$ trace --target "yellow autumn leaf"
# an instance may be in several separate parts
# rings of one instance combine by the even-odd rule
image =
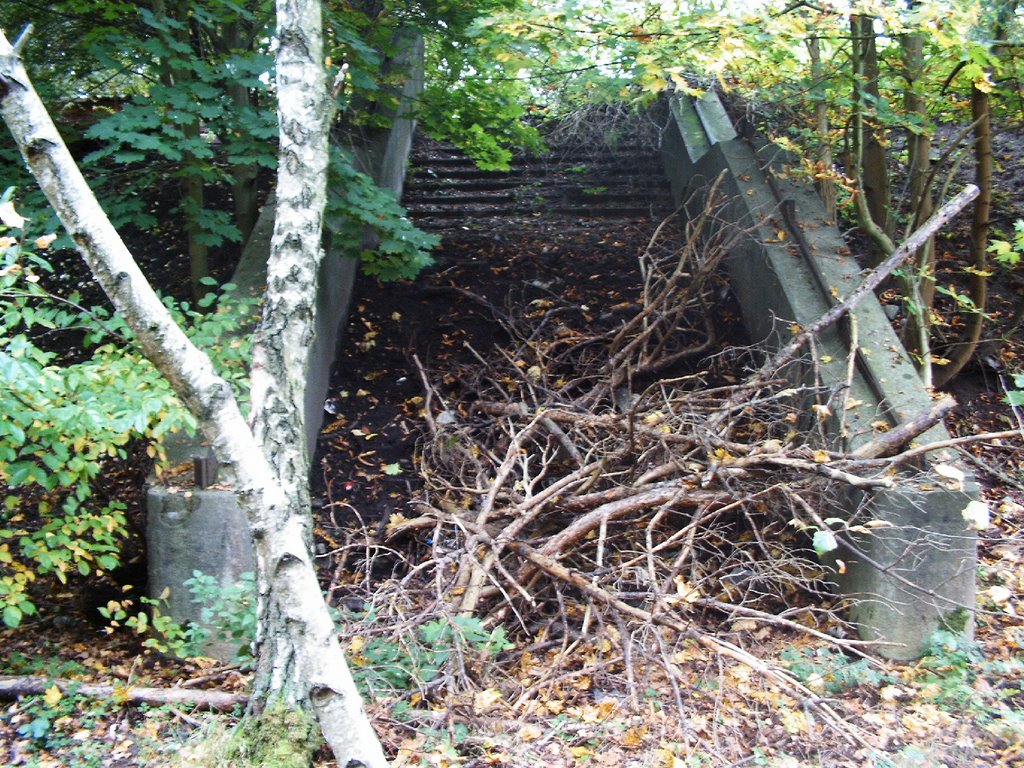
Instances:
[[[790,735],[797,735],[809,731],[809,726],[806,714],[802,711],[788,710],[782,715],[782,722],[783,726]]]
[[[693,603],[700,599],[701,595],[700,591],[689,584],[681,575],[677,575],[674,580],[675,582],[677,595],[685,602],[689,603]]]
[[[45,250],[57,239],[57,235],[53,233],[52,233],[38,237],[34,242],[35,246],[41,250]]]
[[[520,728],[516,736],[523,741],[528,742],[539,740],[543,735],[543,731],[539,726],[532,724],[526,724]]]
[[[716,460],[720,463],[725,463],[730,461],[734,459],[735,457],[723,448],[717,448],[714,452],[714,456]]]
[[[44,701],[48,707],[55,707],[60,702],[63,697],[63,693],[58,686],[54,684],[44,692]]]
[[[815,463],[827,463],[830,457],[827,451],[819,449],[814,452],[813,458]]]
[[[629,728],[623,736],[622,741],[623,746],[634,748],[641,746],[647,731],[646,727],[640,728]]]
[[[561,713],[564,709],[564,702],[556,699],[550,699],[544,702],[545,708],[552,714],[556,715]]]
[[[685,768],[686,764],[683,760],[676,756],[670,749],[664,748],[654,750],[655,764],[658,768]]]
[[[492,688],[474,693],[473,703],[474,711],[478,714],[483,714],[495,706],[503,698],[501,692]]]

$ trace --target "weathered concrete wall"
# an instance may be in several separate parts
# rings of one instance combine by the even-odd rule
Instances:
[[[787,182],[784,155],[769,145],[756,151],[749,142],[739,139],[718,98],[712,93],[698,99],[676,95],[670,100],[670,125],[664,145],[665,166],[677,201],[692,198],[693,206],[703,206],[710,185],[717,180],[727,201],[724,219],[746,231],[725,262],[751,339],[776,349],[791,323],[809,326],[860,282],[860,271],[816,194],[808,185]],[[967,528],[961,512],[978,491],[969,476],[961,488],[946,491],[931,478],[921,481],[929,490],[848,495],[843,514],[867,514],[892,526],[858,541],[861,557],[845,551],[846,574],[840,579],[843,592],[857,599],[851,615],[864,637],[899,643],[882,651],[896,659],[919,656],[928,635],[948,622],[970,634],[972,622],[964,623],[958,607],[973,608],[975,592],[976,532]],[[928,410],[932,401],[877,300],[869,296],[845,322],[827,330],[818,341],[816,366],[824,388],[844,385],[852,349],[855,370],[842,415],[843,429],[832,430],[833,447],[853,449],[871,439],[878,421],[894,427]],[[941,424],[917,439],[922,445],[949,437]],[[793,234],[779,207],[786,200],[801,231]],[[955,462],[955,455],[931,455],[928,459]]]
[[[181,624],[200,621],[201,606],[193,603],[183,584],[196,570],[216,578],[224,587],[237,582],[245,572],[254,570],[248,524],[235,502],[230,465],[221,467],[216,487],[202,489],[191,487],[171,489],[152,482],[147,495],[148,510],[149,594],[154,597],[169,592],[167,613]],[[309,363],[305,407],[307,448],[312,457],[324,415],[323,406],[333,365],[347,319],[358,265],[350,245],[331,238],[327,232],[318,288],[316,330]],[[359,167],[380,185],[400,195],[404,182],[407,159],[415,127],[412,105],[423,87],[423,40],[418,34],[401,33],[399,53],[388,65],[390,70],[410,73],[397,93],[398,105],[394,110],[392,128],[376,132],[353,150]],[[261,295],[265,284],[266,266],[274,223],[275,206],[273,196],[263,208],[232,280],[248,295]],[[190,461],[193,456],[204,455],[208,449],[197,442],[178,441],[167,449],[172,465]],[[205,651],[216,658],[229,658],[235,648],[214,644]],[[372,248],[375,244],[367,238],[361,248]]]

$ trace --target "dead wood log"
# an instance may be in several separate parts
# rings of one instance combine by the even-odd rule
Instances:
[[[67,679],[56,679],[39,676],[0,676],[0,699],[12,699],[27,695],[41,695],[56,685],[64,695],[72,693],[93,698],[106,698],[118,703],[161,705],[187,705],[200,709],[226,712],[247,705],[249,698],[248,694],[234,694],[221,691],[172,688],[137,687],[126,683],[111,685],[84,683]]]

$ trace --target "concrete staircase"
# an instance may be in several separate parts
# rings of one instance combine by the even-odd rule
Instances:
[[[464,227],[467,223],[504,222],[530,217],[559,216],[580,219],[666,216],[674,208],[657,149],[627,148],[606,152],[553,152],[542,157],[515,157],[510,171],[487,171],[479,169],[473,160],[454,147],[425,137],[418,137],[414,143],[403,201],[410,215],[422,229],[436,231]]]

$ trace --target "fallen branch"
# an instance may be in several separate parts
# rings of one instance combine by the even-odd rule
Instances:
[[[180,688],[163,688],[137,687],[129,684],[113,685],[94,684],[65,679],[56,679],[39,676],[0,676],[0,698],[11,699],[27,695],[43,695],[55,685],[64,695],[72,694],[95,698],[110,699],[116,703],[147,704],[156,706],[169,705],[189,705],[199,709],[225,712],[248,705],[249,698],[248,694],[234,694],[212,690],[196,690]]]
[[[886,260],[865,276],[861,283],[838,304],[834,306],[813,324],[799,334],[785,347],[773,356],[761,369],[765,374],[774,376],[778,370],[793,362],[806,344],[855,308],[865,297],[871,293],[895,270],[918,251],[931,237],[978,196],[980,190],[974,185],[967,185],[960,193],[946,203],[931,217],[908,237]]]
[[[1001,431],[962,436],[914,447],[892,456],[865,460],[884,464],[897,464],[912,460],[924,454],[947,448],[958,447],[980,442],[1013,438],[1024,438],[1021,429],[1010,429]]]
[[[919,228],[906,239],[883,263],[867,274],[860,284],[840,302],[832,307],[817,320],[794,337],[792,341],[772,355],[748,381],[747,383],[763,381],[776,377],[779,371],[794,362],[807,344],[847,314],[851,312],[895,270],[911,257],[940,229],[971,202],[980,193],[975,185],[967,185],[961,192],[943,206]],[[736,408],[746,406],[736,395],[726,401],[716,414],[709,420],[713,427],[718,427]]]
[[[818,713],[826,723],[850,742],[871,749],[875,748],[859,730],[847,722],[808,688],[784,671],[774,667],[735,645],[706,634],[672,616],[661,613],[655,614],[624,602],[603,589],[592,584],[580,575],[570,570],[554,559],[546,556],[523,543],[517,542],[507,542],[508,547],[551,576],[574,587],[590,597],[625,614],[642,621],[667,627],[696,642],[707,649],[740,663],[774,683],[785,693],[795,699],[806,708]]]
[[[877,437],[854,450],[850,455],[855,459],[870,459],[890,456],[913,439],[929,429],[943,419],[958,404],[951,396],[945,396],[934,404],[929,410]]]

